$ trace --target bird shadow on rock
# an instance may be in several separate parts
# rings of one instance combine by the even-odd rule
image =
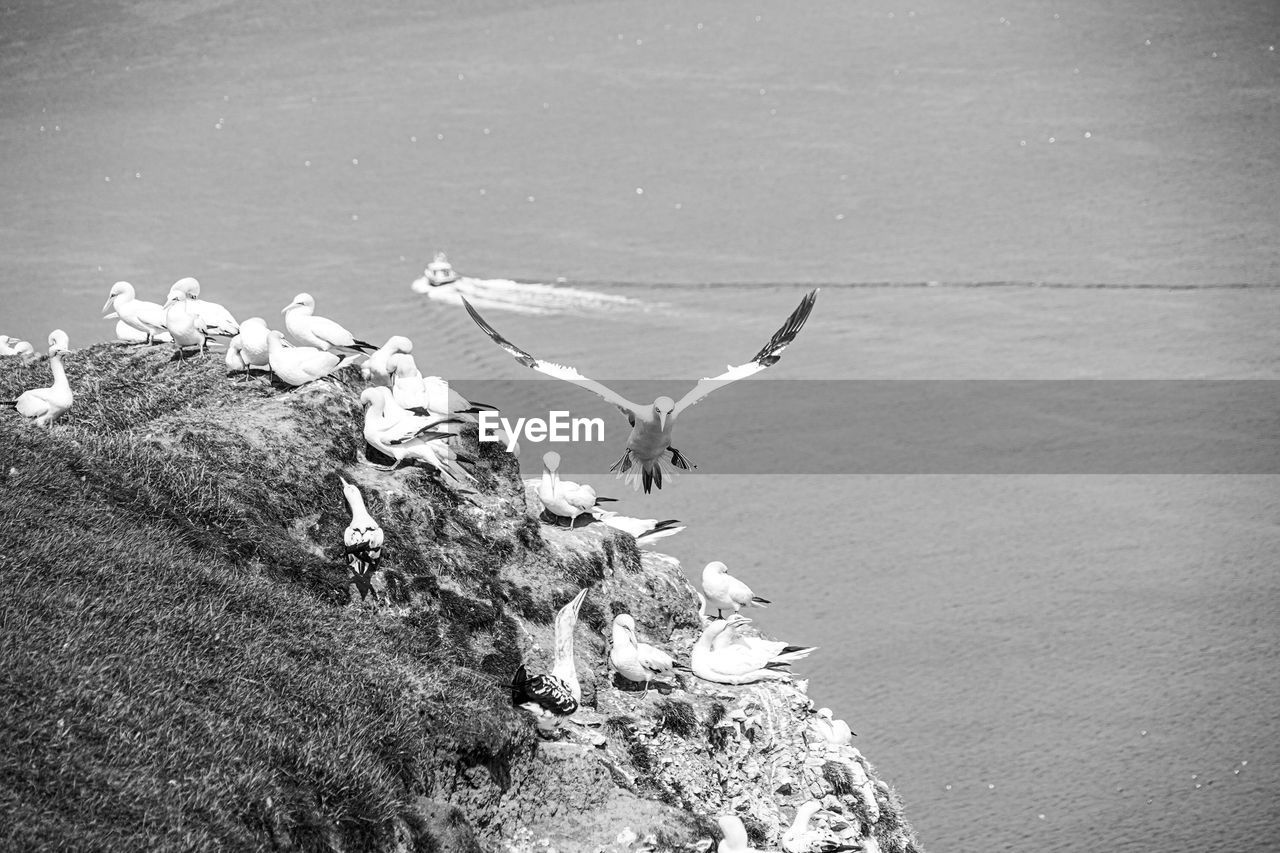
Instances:
[[[617,689],[624,692],[640,694],[646,690],[645,684],[641,682],[634,682],[627,679],[616,672],[612,674],[611,683]],[[668,682],[654,680],[649,683],[648,691],[658,693],[664,696],[668,695],[677,689],[679,685]]]

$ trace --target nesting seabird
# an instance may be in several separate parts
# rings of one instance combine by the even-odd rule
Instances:
[[[389,389],[381,386],[365,388],[361,395],[361,404],[368,407],[365,414],[363,434],[367,442],[382,453],[397,460],[389,470],[394,470],[407,460],[422,460],[460,486],[475,479],[459,466],[458,461],[472,461],[457,454],[448,444],[451,434],[444,430],[451,421],[447,418],[431,418],[405,411],[396,404]]]
[[[724,610],[731,610],[736,614],[743,606],[767,607],[771,601],[754,595],[752,591],[745,583],[729,574],[727,566],[723,562],[713,561],[705,566],[702,575],[702,589],[706,596],[708,604],[716,608],[722,618]]]
[[[156,303],[137,298],[134,286],[126,281],[117,281],[111,288],[108,299],[101,310],[106,313],[110,308],[118,318],[117,329],[117,337],[130,342],[142,342],[151,343],[166,333],[166,308]],[[127,337],[121,333],[120,324],[123,324],[142,336],[131,335]]]
[[[603,510],[598,507],[600,501],[612,501],[616,499],[597,496],[594,488],[589,485],[559,479],[558,470],[561,460],[559,454],[554,451],[549,451],[543,455],[544,466],[541,480],[537,490],[538,496],[546,511],[559,519],[565,519],[569,527],[573,526],[578,516],[588,514],[596,519]]]
[[[171,287],[168,295],[171,299],[175,293],[181,292],[186,294],[188,299],[188,308],[197,323],[208,335],[222,337],[231,337],[240,332],[240,326],[230,312],[222,305],[204,300],[200,298],[201,289],[198,280],[192,277],[186,277],[176,281]]]
[[[574,658],[574,636],[580,608],[588,590],[583,589],[557,613],[554,625],[555,655],[551,673],[529,676],[523,662],[517,669],[511,685],[513,705],[527,709],[541,717],[566,716],[576,712],[581,701],[581,690]]]
[[[775,659],[768,651],[737,643],[717,643],[717,639],[726,631],[732,629],[732,622],[743,619],[739,616],[734,616],[727,620],[714,620],[707,625],[693,647],[691,654],[692,672],[701,679],[715,683],[738,685],[765,680],[791,680],[791,675],[783,669],[789,663]]]
[[[239,333],[241,357],[248,366],[270,370],[270,330],[262,317],[249,317],[241,324]],[[281,343],[288,346],[281,336]]]
[[[344,531],[344,548],[348,564],[363,594],[368,587],[371,576],[379,567],[384,537],[383,529],[368,512],[359,488],[339,476],[344,497],[352,515],[351,521]]]
[[[817,710],[815,718],[811,721],[815,730],[830,744],[838,746],[850,745],[852,737],[856,735],[844,720],[834,718],[833,711],[829,708],[824,707]]]
[[[0,356],[13,355],[28,357],[35,355],[34,347],[29,342],[6,335],[0,335]]]
[[[268,335],[269,347],[269,363],[272,373],[286,383],[295,387],[327,376],[350,363],[358,356],[354,355],[341,355],[306,346],[292,347],[285,343],[282,332],[273,329]]]
[[[643,697],[647,692],[654,679],[674,677],[676,664],[668,653],[649,644],[639,641],[633,616],[623,613],[614,617],[612,628],[612,644],[610,660],[615,670],[625,679],[645,685]]]
[[[647,494],[654,485],[661,489],[663,474],[674,475],[674,469],[688,469],[696,466],[671,444],[672,430],[681,413],[719,388],[752,375],[776,363],[784,350],[794,339],[805,323],[816,301],[818,289],[809,292],[770,340],[749,362],[736,366],[729,366],[724,374],[699,380],[695,387],[677,402],[666,396],[659,397],[651,404],[634,403],[601,384],[582,375],[575,368],[540,360],[508,341],[483,319],[463,296],[462,301],[473,319],[490,338],[522,364],[547,375],[570,382],[591,392],[617,407],[627,417],[632,429],[623,456],[610,468],[637,490],[642,486]]]
[[[784,853],[837,853],[841,851],[861,851],[864,845],[855,841],[844,841],[832,831],[826,828],[811,826],[811,818],[822,809],[822,804],[816,800],[809,800],[798,806],[795,818],[788,830],[781,836],[781,845]]]
[[[630,534],[635,538],[637,545],[647,547],[657,540],[674,535],[686,529],[687,525],[681,525],[678,519],[659,520],[655,519],[642,519],[623,516],[616,512],[605,511],[596,516],[601,523]]]
[[[70,350],[67,333],[59,329],[51,332],[48,338],[48,352],[53,381],[52,387],[32,389],[25,392],[15,400],[5,401],[23,416],[34,421],[37,426],[48,426],[72,407],[73,395],[62,362],[62,354]]]
[[[727,815],[717,818],[717,822],[723,836],[716,847],[716,853],[769,853],[749,846],[748,834],[741,819],[735,815]]]
[[[315,302],[313,297],[306,293],[299,293],[291,303],[282,310],[289,334],[301,344],[323,350],[337,349],[341,351],[367,353],[377,350],[375,345],[355,338],[351,332],[333,320],[324,317],[314,316]]]
[[[732,645],[741,646],[780,665],[788,665],[806,657],[819,647],[803,647],[744,633],[743,629],[752,622],[745,617],[737,616],[727,620],[729,627],[718,635],[713,642],[712,649],[716,650]]]

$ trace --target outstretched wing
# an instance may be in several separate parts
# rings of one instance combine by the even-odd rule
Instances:
[[[717,389],[731,383],[748,377],[774,364],[780,359],[782,351],[792,342],[807,320],[816,301],[818,288],[808,293],[770,340],[749,362],[736,366],[729,366],[726,372],[718,376],[701,379],[694,388],[676,403],[672,415],[677,416],[685,409],[695,404]]]
[[[502,336],[484,320],[465,298],[461,297],[464,306],[478,326],[500,347],[510,354],[520,363],[546,375],[570,382],[591,392],[617,407],[630,417],[643,408],[614,392],[602,384],[583,376],[573,367],[542,361],[516,346]]]

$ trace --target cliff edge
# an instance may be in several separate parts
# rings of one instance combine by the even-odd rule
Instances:
[[[76,405],[51,430],[37,428],[13,414],[0,415],[0,565],[10,591],[0,602],[4,772],[0,810],[15,848],[399,850],[705,850],[718,835],[715,816],[740,815],[755,845],[775,845],[799,802],[821,799],[830,829],[875,851],[920,851],[896,796],[856,748],[823,739],[802,682],[724,686],[687,676],[646,694],[609,673],[605,634],[615,613],[632,613],[643,637],[685,659],[700,627],[695,594],[674,558],[640,551],[630,535],[596,524],[570,529],[545,526],[512,457],[465,434],[466,452],[477,459],[478,497],[462,501],[421,467],[386,472],[370,464],[361,434],[358,372],[288,391],[262,377],[232,378],[216,356],[174,362],[171,349],[100,345],[65,356]],[[549,665],[555,611],[587,586],[575,640],[584,707],[549,737],[510,702],[509,679],[522,659],[535,671]],[[386,535],[382,567],[368,582],[351,576],[343,558],[341,533],[349,521],[337,476],[355,482]],[[47,383],[48,364],[5,359],[0,398]]]

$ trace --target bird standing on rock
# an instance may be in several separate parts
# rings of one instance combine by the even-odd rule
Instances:
[[[632,429],[623,456],[610,468],[638,490],[642,486],[647,494],[655,484],[660,490],[664,473],[674,476],[674,469],[688,469],[696,466],[671,444],[672,429],[681,413],[717,389],[738,380],[746,378],[776,363],[784,350],[794,339],[805,323],[816,301],[818,289],[809,292],[767,344],[749,361],[741,365],[728,367],[724,374],[700,380],[695,387],[677,402],[666,396],[659,397],[651,404],[634,403],[599,383],[584,376],[574,368],[540,360],[511,343],[486,322],[463,296],[461,300],[474,321],[494,342],[522,364],[547,375],[570,382],[591,392],[617,407],[627,417]]]
[[[613,621],[610,660],[616,671],[626,680],[645,684],[642,699],[647,693],[653,679],[673,677],[676,665],[669,654],[651,645],[638,640],[634,618],[627,613],[616,615]]]
[[[306,293],[299,293],[291,303],[282,310],[288,332],[300,344],[326,351],[332,349],[349,352],[368,353],[379,349],[372,344],[355,338],[350,331],[334,321],[324,317],[314,316],[315,302],[313,297]]]
[[[53,377],[53,385],[48,388],[30,389],[14,400],[8,401],[21,415],[32,420],[38,426],[48,426],[72,407],[73,395],[62,362],[62,354],[69,351],[69,341],[65,332],[59,329],[51,332],[48,338],[50,367]]]
[[[529,710],[541,718],[572,715],[581,703],[581,687],[577,674],[574,653],[574,637],[579,611],[587,593],[585,587],[557,613],[554,626],[554,662],[550,673],[529,676],[525,665],[521,663],[517,669],[511,685],[513,705]]]
[[[361,404],[368,407],[365,416],[363,434],[368,444],[387,456],[394,458],[397,462],[388,470],[394,470],[407,460],[422,460],[449,479],[461,487],[475,479],[458,465],[458,461],[474,461],[457,454],[448,444],[451,434],[444,429],[451,419],[421,416],[404,410],[396,404],[388,387],[374,386],[365,389],[361,395]]]
[[[281,332],[273,330],[268,334],[269,352],[269,364],[273,375],[290,385],[296,387],[327,376],[355,360],[359,355],[350,355],[343,356],[307,346],[292,347],[287,345]]]
[[[744,618],[736,615],[726,620],[713,620],[706,626],[693,647],[691,654],[691,664],[694,675],[709,682],[735,685],[746,684],[764,680],[791,680],[792,675],[783,668],[790,662],[776,658],[766,650],[737,643],[716,643],[722,633],[732,629],[734,622]]]
[[[723,610],[731,610],[736,613],[745,606],[767,607],[771,601],[754,595],[752,591],[746,584],[729,574],[727,566],[723,562],[715,561],[707,564],[704,568],[702,576],[702,587],[709,605],[717,608],[719,614],[723,619]]]
[[[543,455],[544,469],[537,493],[540,500],[546,510],[558,519],[562,518],[566,519],[568,527],[573,527],[577,517],[583,514],[589,514],[594,518],[599,518],[603,510],[598,507],[600,501],[615,501],[613,498],[599,497],[591,486],[570,481],[559,480],[558,469],[561,459],[559,454],[554,451],[549,451]]]
[[[788,830],[782,835],[781,844],[784,853],[839,853],[839,851],[862,851],[864,846],[859,842],[842,840],[830,829],[810,826],[811,818],[821,810],[821,803],[816,800],[809,800],[799,806],[794,821]]]

